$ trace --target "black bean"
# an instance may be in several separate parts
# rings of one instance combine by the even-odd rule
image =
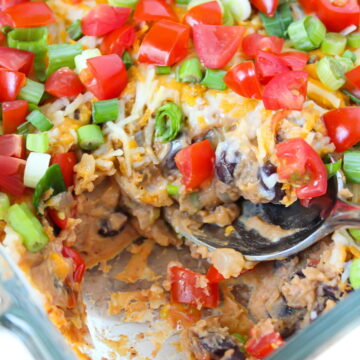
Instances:
[[[103,237],[113,237],[117,235],[122,231],[123,227],[123,226],[118,229],[112,229],[108,220],[106,219],[101,219],[100,222],[100,228],[97,233]]]
[[[276,173],[277,169],[275,165],[274,165],[269,161],[267,161],[264,165],[264,166],[259,169],[258,176],[260,183],[260,185],[264,188],[266,192],[272,195],[271,201],[270,202],[274,204],[279,204],[283,198],[286,194],[284,190],[282,190],[282,184],[280,183],[276,183],[274,187],[270,188],[265,184],[264,178],[269,177],[274,174]]]
[[[218,157],[216,159],[215,168],[215,172],[218,179],[222,182],[226,184],[230,184],[233,181],[236,164],[235,162],[228,162],[226,158],[226,152],[222,151]]]
[[[175,158],[176,154],[184,147],[186,146],[183,139],[178,139],[171,142],[171,146],[169,151],[164,160],[163,165],[167,170],[171,170],[176,169]]]

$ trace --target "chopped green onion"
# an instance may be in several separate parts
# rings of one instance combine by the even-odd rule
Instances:
[[[223,25],[229,26],[233,26],[235,23],[235,21],[231,11],[228,6],[222,6],[223,10]],[[190,5],[192,3],[191,1]]]
[[[45,71],[46,65],[45,60],[47,51],[48,43],[48,31],[46,27],[36,27],[34,28],[17,28],[9,32],[7,38],[9,48],[10,47],[28,51],[35,53],[35,68],[37,76],[41,81],[45,80]]]
[[[48,60],[49,58],[47,73],[48,76],[57,70],[63,67],[67,67],[71,69],[75,68],[74,58],[82,53],[82,47],[80,43],[75,44],[59,44],[49,45],[48,50]]]
[[[5,35],[7,35],[10,31],[14,29],[14,28],[9,25],[6,25],[1,28],[1,32]]]
[[[342,57],[345,58],[347,58],[351,60],[354,64],[356,62],[357,58],[356,54],[352,51],[351,50],[347,50],[343,53]]]
[[[26,120],[30,122],[35,128],[41,131],[47,131],[51,129],[54,126],[46,116],[38,110],[33,110],[26,118]]]
[[[326,29],[324,25],[318,18],[311,16],[307,16],[290,24],[287,31],[291,41],[295,48],[300,50],[307,51],[312,50],[318,48],[325,37]]]
[[[17,127],[17,133],[25,136],[31,133],[34,129],[31,123],[27,121]]]
[[[360,48],[360,32],[355,32],[350,34],[349,34],[347,38],[347,43],[348,47],[358,49],[356,48]]]
[[[133,65],[133,62],[131,56],[128,51],[124,51],[122,58],[122,60],[127,70]]]
[[[276,12],[273,17],[269,17],[262,13],[260,13],[260,16],[265,28],[268,35],[281,37],[285,38],[287,34],[287,30],[290,25],[293,21],[292,12],[289,3],[285,3],[278,6]]]
[[[176,0],[176,4],[183,5],[187,5],[192,1],[190,0]]]
[[[30,151],[38,152],[39,153],[46,153],[49,147],[49,141],[47,132],[41,132],[43,133],[29,134],[27,135],[26,140],[26,149]]]
[[[330,178],[336,174],[341,168],[342,162],[342,160],[340,160],[334,163],[331,163],[325,164],[326,170],[327,170],[328,178]]]
[[[345,51],[346,43],[346,37],[338,33],[331,33],[331,32],[326,34],[320,48],[323,53],[329,55],[340,55]]]
[[[33,204],[36,210],[38,210],[41,200],[45,192],[52,189],[51,196],[53,196],[63,192],[67,191],[67,188],[65,184],[64,180],[59,164],[57,163],[50,166],[46,171],[46,172],[40,180],[37,185],[33,197]]]
[[[44,175],[49,166],[50,161],[51,157],[49,154],[41,153],[31,152],[28,157],[26,163],[24,174],[24,185],[31,188],[35,188],[40,180]]]
[[[249,0],[222,0],[222,5],[228,9],[228,10],[232,15],[236,22],[240,22],[245,20],[250,17],[251,13],[251,6]]]
[[[326,56],[319,61],[316,65],[317,74],[322,83],[332,90],[337,90],[342,87],[345,83],[343,67],[335,58],[330,57]]]
[[[20,234],[23,240],[23,243],[27,250],[31,252],[36,252],[41,250],[47,245],[48,241],[48,237],[45,232],[40,222],[36,217],[31,211],[29,207],[25,202],[21,204],[15,204],[10,207],[8,212],[7,221],[14,231]]]
[[[345,57],[337,57],[335,59],[342,68],[342,70],[344,74],[348,72],[354,68],[354,64],[349,58]]]
[[[353,260],[350,266],[350,274],[349,278],[351,286],[355,289],[355,290],[360,288],[360,259],[357,259]]]
[[[183,82],[197,83],[201,81],[202,77],[202,73],[201,66],[199,59],[196,57],[185,60],[185,61],[182,62],[177,70],[176,77],[178,81]]]
[[[79,73],[84,69],[87,68],[87,60],[94,57],[101,56],[101,53],[99,49],[95,48],[93,49],[89,49],[82,51],[83,52],[79,55],[75,56],[74,60],[76,69],[76,72]]]
[[[139,0],[109,0],[109,5],[114,6],[122,7],[135,8],[138,1]]]
[[[37,105],[39,104],[44,93],[45,89],[44,84],[37,82],[27,78],[25,86],[23,86],[20,90],[18,97],[19,99],[26,100],[30,103]]]
[[[344,152],[343,167],[344,173],[346,177],[346,180],[350,183],[360,184],[360,151],[352,150],[348,150]]]
[[[203,85],[213,89],[220,90],[225,90],[227,87],[224,81],[224,77],[227,71],[223,70],[215,70],[207,68],[205,74],[205,75],[201,83]]]
[[[348,231],[352,237],[353,237],[355,241],[360,242],[360,229],[356,228],[352,228],[354,229],[348,229]]]
[[[342,92],[350,98],[350,100],[356,104],[360,105],[360,99],[358,98],[347,90],[343,89]]]
[[[167,193],[171,196],[175,196],[179,194],[179,190],[178,186],[172,184],[168,184],[167,187]]]
[[[157,111],[155,121],[155,133],[156,137],[159,137],[161,141],[166,142],[174,140],[178,134],[181,128],[183,121],[183,113],[181,108],[176,104],[172,102],[168,102],[160,107]]]
[[[6,216],[8,210],[10,206],[10,201],[8,195],[4,193],[0,193],[0,220],[4,220]]]
[[[73,40],[79,40],[83,35],[81,25],[81,20],[79,19],[75,21],[66,29],[66,30],[69,37]]]
[[[156,74],[159,75],[167,75],[171,73],[171,66],[156,66]]]
[[[239,334],[240,333],[232,333],[234,334],[230,334],[237,339],[240,344],[239,348],[241,352],[245,353],[245,354],[247,353],[245,347],[245,345],[248,339],[247,336]]]
[[[77,130],[78,140],[79,146],[84,150],[88,150],[88,151],[97,149],[100,146],[105,143],[105,142],[101,129],[98,125],[92,124],[88,125],[86,125],[81,127]]]
[[[108,100],[98,101],[92,103],[92,113],[93,123],[98,124],[103,123],[109,121],[114,121],[118,118],[119,110],[119,100],[116,98]]]

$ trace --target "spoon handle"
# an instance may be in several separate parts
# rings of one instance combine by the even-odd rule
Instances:
[[[360,205],[340,199],[338,199],[332,211],[331,215],[328,219],[327,222],[329,226],[333,226],[335,229],[341,227],[347,227],[351,226],[360,227]]]

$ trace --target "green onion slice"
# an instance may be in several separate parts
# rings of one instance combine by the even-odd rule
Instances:
[[[360,105],[360,99],[358,98],[347,90],[345,89],[343,89],[342,92],[350,98],[350,100],[356,104]]]
[[[352,150],[348,150],[344,152],[343,167],[344,173],[346,177],[346,180],[350,183],[360,184],[360,151]]]
[[[227,71],[223,70],[215,70],[207,68],[205,74],[205,75],[201,83],[201,84],[213,89],[220,90],[225,90],[227,87],[224,81],[224,77]]]
[[[73,40],[79,40],[83,35],[81,25],[81,20],[79,19],[75,21],[66,29],[66,30],[69,37]]]
[[[7,219],[9,225],[13,228],[15,232],[19,233],[22,237],[24,245],[28,251],[33,252],[38,252],[46,246],[48,242],[48,237],[45,232],[40,222],[36,217],[31,211],[29,207],[25,202],[21,204],[15,204],[10,207],[8,212]]]
[[[38,110],[33,110],[26,118],[26,120],[30,122],[35,128],[41,131],[47,131],[51,129],[54,126],[46,116]]]
[[[100,127],[98,125],[94,124],[89,124],[91,125],[86,125],[81,127],[77,130],[78,140],[79,146],[84,150],[90,151],[96,149],[106,142],[105,141],[105,140]]]
[[[360,259],[357,259],[353,260],[350,266],[350,274],[349,278],[351,286],[355,289],[355,290],[360,288]]]
[[[349,34],[347,38],[347,43],[348,47],[353,48],[355,49],[360,48],[360,32],[355,32],[350,34]]]
[[[326,170],[327,170],[328,178],[330,178],[336,174],[341,168],[342,162],[342,160],[340,160],[334,163],[331,163],[325,164]]]
[[[346,37],[338,33],[333,33],[329,32],[331,33],[327,33],[321,45],[321,50],[324,54],[331,55],[340,55],[345,51],[346,43]]]
[[[168,102],[160,107],[157,111],[156,115],[155,124],[155,134],[161,141],[166,142],[174,140],[178,134],[182,126],[183,120],[183,113],[181,108],[176,104],[172,102]]]
[[[49,140],[47,132],[41,132],[43,133],[29,134],[27,135],[26,140],[26,149],[30,151],[38,152],[39,153],[46,153],[49,147]]]
[[[183,82],[196,83],[200,82],[202,78],[202,74],[201,65],[199,59],[196,57],[185,60],[185,61],[182,62],[177,70],[176,77],[178,81]]]
[[[176,0],[176,4],[183,5],[187,5],[192,1],[190,0]]]
[[[356,62],[357,58],[356,54],[352,51],[348,49],[348,50],[345,51],[342,56],[343,58],[347,58],[351,60],[354,64]]]
[[[337,90],[342,87],[345,83],[344,74],[344,69],[343,65],[334,58],[327,56],[319,61],[316,65],[317,74],[322,83],[332,90]]]
[[[229,26],[233,26],[235,24],[235,20],[233,15],[232,12],[228,6],[222,6],[223,12],[223,25]]]
[[[109,0],[109,5],[113,6],[124,7],[135,8],[138,1],[139,0]]]
[[[44,175],[40,180],[37,185],[33,197],[33,204],[36,210],[38,210],[42,197],[46,191],[52,189],[51,197],[67,190],[59,164],[54,164],[49,167]]]
[[[229,11],[236,22],[240,22],[245,20],[249,18],[251,14],[251,6],[249,0],[223,0],[222,3],[223,7],[227,8],[227,11]]]
[[[10,206],[10,201],[8,195],[4,193],[0,193],[0,220],[4,220],[6,216],[8,210]]]
[[[49,58],[47,73],[48,76],[57,70],[63,67],[67,67],[73,69],[75,66],[74,58],[82,53],[82,47],[80,43],[76,44],[59,44],[49,45],[48,50],[48,60]]]
[[[178,186],[172,184],[168,184],[167,187],[167,192],[170,196],[174,196],[179,195],[179,190]]]
[[[156,74],[159,75],[167,75],[171,73],[171,66],[156,66]]]
[[[360,229],[355,228],[353,229],[348,229],[348,231],[352,237],[353,237],[355,241],[360,242]]]
[[[26,121],[25,122],[18,126],[17,129],[17,133],[25,136],[31,133],[35,129],[30,122]]]
[[[45,89],[45,88],[44,84],[34,81],[30,79],[27,79],[25,84],[20,90],[18,97],[19,99],[26,100],[30,103],[37,105],[39,104],[44,93]]]
[[[129,52],[128,51],[124,51],[122,58],[122,60],[127,70],[133,65],[133,61]]]
[[[108,100],[98,101],[92,103],[92,115],[93,121],[96,125],[97,124],[103,123],[109,121],[114,121],[118,118],[119,110],[119,100],[116,98]]]

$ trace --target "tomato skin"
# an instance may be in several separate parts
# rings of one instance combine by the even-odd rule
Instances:
[[[284,341],[278,332],[273,331],[273,332],[264,335],[259,338],[253,336],[246,342],[245,349],[249,355],[256,357],[258,359],[264,359],[285,343]]]
[[[85,89],[78,76],[75,72],[66,67],[64,67],[59,69],[50,75],[46,81],[45,86],[45,90],[50,94],[58,98],[63,97],[69,97],[76,96],[84,91]]]
[[[19,28],[25,28],[32,27],[45,26],[51,24],[55,22],[55,18],[53,12],[45,2],[39,1],[27,1],[15,5],[5,10],[3,13],[8,16],[11,20],[12,27]]]
[[[165,19],[172,21],[179,21],[174,11],[170,5],[164,0],[140,0],[137,4],[134,14],[134,18],[136,22],[147,21],[157,21]]]
[[[59,227],[61,230],[66,229],[68,220],[66,217],[63,219],[59,217],[58,212],[56,209],[51,208],[47,208],[47,213],[51,220],[53,221],[55,225]]]
[[[8,135],[4,135],[0,136],[0,155],[14,157],[23,159],[25,154],[25,149],[24,138],[22,135],[12,134],[6,134]]]
[[[272,17],[274,15],[278,5],[279,0],[251,0],[251,4],[260,11],[264,13],[268,16]]]
[[[242,44],[242,50],[245,55],[250,58],[255,58],[255,57],[259,51],[269,51],[273,53],[277,54],[281,52],[284,44],[284,39],[274,36],[264,36],[259,34],[253,33],[255,34],[250,34],[244,37]]]
[[[12,194],[18,197],[22,196],[25,190],[25,187],[23,183],[23,179],[26,162],[25,160],[19,159],[12,157],[0,155],[1,172],[0,173],[0,187],[1,191]]]
[[[218,2],[216,1],[211,1],[193,7],[189,10],[187,12],[184,17],[183,22],[191,26],[198,24],[218,25],[222,25],[223,20],[222,19],[222,11]]]
[[[246,28],[242,26],[209,25],[201,24],[193,25],[193,37],[195,49],[203,65],[212,69],[219,69],[224,67],[231,59],[239,48]]]
[[[26,0],[0,0],[0,11],[3,11],[19,3],[22,3],[28,1]]]
[[[281,109],[296,110],[301,110],[304,102],[306,99],[308,73],[305,71],[287,71],[276,76],[265,86],[263,94],[263,100],[265,108],[269,110],[277,110]],[[294,93],[295,90],[298,93]]]
[[[252,61],[248,61],[239,64],[229,70],[225,76],[224,80],[228,87],[238,94],[244,97],[249,98],[262,100],[262,95],[261,86],[258,78],[256,72],[254,63]]]
[[[345,88],[357,97],[360,97],[360,65],[345,74],[346,80]]]
[[[213,149],[209,140],[206,139],[188,146],[180,150],[175,157],[175,162],[182,176],[182,182],[186,187],[187,190],[191,190],[196,188],[206,181],[212,179],[214,172],[214,168],[215,154]]]
[[[269,82],[273,77],[289,70],[289,68],[283,60],[278,56],[269,52],[259,51],[256,56],[256,70],[261,82],[265,84]]]
[[[299,71],[304,70],[305,67],[309,59],[309,55],[305,53],[301,52],[294,51],[290,52],[285,52],[277,55],[282,59],[282,60],[291,70],[295,71]]]
[[[84,261],[79,253],[75,250],[65,245],[63,245],[62,254],[65,258],[69,258],[73,261],[74,267],[73,276],[73,280],[78,283],[82,281],[85,271],[85,265]]]
[[[123,55],[124,51],[132,46],[136,38],[136,34],[134,26],[130,25],[123,25],[123,26],[104,36],[104,37],[100,46],[100,50],[103,55],[114,54],[121,56]]]
[[[317,152],[304,140],[300,138],[296,138],[282,142],[276,146],[276,154],[279,160],[279,164],[277,171],[280,180],[286,180],[297,187],[296,190],[296,194],[299,199],[308,199],[324,195],[327,190],[327,172],[324,164]]]
[[[132,10],[131,8],[125,8],[100,4],[90,11],[81,21],[82,32],[86,35],[91,36],[102,36],[120,27],[126,23],[131,14]]]
[[[339,32],[352,25],[355,25],[358,29],[360,18],[360,8],[357,0],[347,0],[347,4],[342,6],[336,6],[336,1],[332,2],[329,0],[317,0],[315,3],[315,10],[316,14],[325,25],[328,31]],[[342,1],[337,1],[340,3]]]
[[[25,100],[16,100],[12,101],[2,102],[2,110],[3,132],[5,134],[11,134],[17,131],[17,127],[26,121],[26,117],[28,114],[28,102]]]
[[[0,101],[10,101],[15,100],[22,86],[25,84],[26,78],[24,74],[16,71],[8,70],[0,68]]]
[[[160,20],[154,24],[144,38],[140,47],[138,61],[141,63],[145,63],[163,66],[170,66],[182,60],[188,53],[188,42],[190,35],[190,28],[186,25],[173,22],[166,20]]]
[[[206,276],[210,283],[218,283],[225,280],[224,276],[216,269],[214,265],[211,265],[209,268]]]
[[[219,298],[219,288],[217,283],[210,283],[205,287],[197,287],[196,285],[200,283],[202,277],[205,282],[207,278],[203,275],[181,267],[174,266],[169,269],[171,286],[171,300],[176,303],[189,304],[195,306],[200,305],[209,308],[215,308],[218,306]]]
[[[87,60],[88,68],[84,70],[80,74],[80,78],[82,82],[87,88],[90,91],[100,100],[112,99],[113,98],[118,97],[127,84],[127,74],[125,66],[120,57],[115,54],[111,54],[92,58]]]
[[[315,10],[316,2],[318,0],[298,0],[301,5],[306,13],[310,13],[314,11]]]
[[[54,164],[56,163],[59,164],[64,180],[66,186],[69,187],[73,185],[74,183],[74,167],[77,163],[76,153],[72,152],[66,152],[68,153],[63,153],[55,154],[52,158],[51,163]]]
[[[358,142],[360,141],[360,107],[352,106],[354,107],[345,107],[338,109],[332,110],[328,112],[323,115],[323,119],[328,132],[328,135],[336,147],[336,152],[342,152],[350,148]]]
[[[21,72],[27,75],[31,72],[33,66],[34,58],[34,53],[27,51],[6,47],[0,47],[0,67],[10,70]]]

